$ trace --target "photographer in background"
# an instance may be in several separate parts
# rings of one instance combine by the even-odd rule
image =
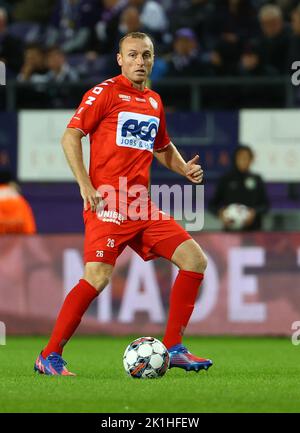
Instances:
[[[252,150],[249,146],[241,145],[235,151],[233,159],[233,167],[231,171],[221,177],[218,182],[214,195],[209,204],[209,210],[220,218],[223,224],[224,230],[229,231],[238,230],[243,231],[260,230],[262,227],[262,216],[269,210],[269,204],[263,180],[258,174],[254,174],[249,170],[254,159],[254,155]]]

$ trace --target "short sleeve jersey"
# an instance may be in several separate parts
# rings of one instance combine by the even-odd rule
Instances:
[[[165,148],[170,142],[166,127],[166,122],[162,103],[159,94],[147,88],[141,91],[133,87],[131,82],[123,75],[109,79],[94,87],[85,94],[79,107],[67,127],[81,130],[85,136],[89,133],[91,146],[90,153],[90,161],[89,174],[93,185],[96,189],[103,184],[111,185],[118,191],[120,177],[126,177],[128,190],[132,185],[142,185],[148,188],[150,166],[153,158],[153,152]]]

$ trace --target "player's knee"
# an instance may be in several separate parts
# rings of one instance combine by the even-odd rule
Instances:
[[[182,270],[192,271],[193,272],[204,273],[207,266],[207,258],[199,245],[193,240],[189,240],[179,246],[175,252],[172,258],[173,263],[174,263]]]
[[[184,261],[180,267],[180,269],[189,271],[193,272],[202,273],[206,270],[207,264],[207,257],[202,251],[198,253],[193,255],[193,256],[188,258]]]
[[[110,277],[104,274],[95,275],[91,274],[88,274],[85,278],[99,293],[107,286],[110,280]]]
[[[198,269],[194,272],[204,273],[205,269],[206,271],[208,261],[207,258],[207,256],[201,251],[198,257],[195,258],[195,268]]]
[[[94,283],[93,285],[99,293],[107,286],[110,280],[110,278],[106,276],[102,275],[104,276],[98,276],[94,278]]]
[[[113,266],[105,263],[87,263],[85,267],[84,278],[99,292],[101,292],[107,285],[109,283],[113,268]]]

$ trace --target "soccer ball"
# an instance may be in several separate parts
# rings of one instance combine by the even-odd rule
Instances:
[[[124,368],[127,374],[134,378],[155,378],[162,377],[166,372],[169,367],[170,359],[167,348],[158,340],[152,337],[140,337],[129,344],[124,353],[123,360]]]
[[[249,214],[249,210],[247,206],[240,204],[231,204],[225,208],[224,213],[225,218],[229,221],[228,225],[230,229],[235,230],[239,230],[243,228],[246,220]]]

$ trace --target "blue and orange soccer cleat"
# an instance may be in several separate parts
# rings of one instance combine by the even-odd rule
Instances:
[[[168,351],[170,355],[170,364],[169,368],[178,367],[186,370],[187,371],[191,371],[193,370],[197,372],[203,369],[207,370],[213,363],[210,359],[200,358],[193,355],[188,351],[186,347],[181,344],[176,345],[171,347]]]
[[[63,359],[60,354],[56,353],[57,352],[53,352],[46,358],[44,358],[41,353],[36,360],[34,366],[34,371],[40,373],[38,374],[53,375],[72,376],[76,376],[75,374],[68,371],[66,367],[65,367],[67,363]]]

